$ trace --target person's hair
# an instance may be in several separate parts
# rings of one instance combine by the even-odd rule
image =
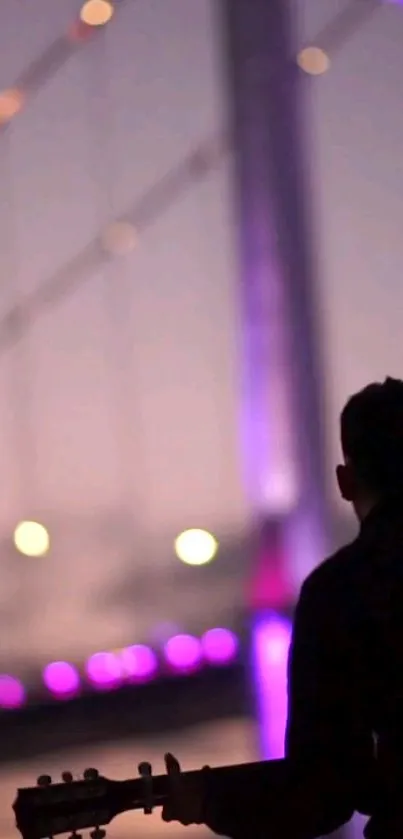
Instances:
[[[341,443],[345,459],[350,461],[360,482],[366,490],[381,497],[393,495],[403,495],[403,381],[387,377],[383,383],[372,383],[349,399],[341,414]]]

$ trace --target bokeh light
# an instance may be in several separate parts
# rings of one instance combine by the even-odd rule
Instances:
[[[160,675],[161,654],[148,645],[137,644],[112,651],[104,651],[93,654],[88,660],[84,668],[88,682],[97,690],[109,690],[121,687],[127,684],[142,685],[164,674],[164,668]],[[237,657],[239,650],[239,640],[232,630],[222,628],[214,628],[205,632],[200,639],[192,635],[177,632],[165,641],[162,650],[162,659],[170,671],[182,676],[187,676],[208,665],[217,667],[229,665]],[[66,661],[52,661],[43,669],[42,678],[43,684],[54,698],[60,700],[72,699],[79,694],[82,686],[82,679],[79,668]],[[264,668],[284,663],[288,648],[289,637],[287,625],[280,622],[278,626],[270,625],[270,637],[264,638]],[[27,700],[24,686],[17,678],[8,674],[2,674],[0,678],[0,709],[18,708]]]
[[[328,55],[321,48],[313,46],[304,48],[300,51],[297,57],[297,64],[303,71],[310,75],[320,75],[326,72],[330,66],[330,60]]]
[[[107,0],[87,0],[81,8],[80,15],[81,20],[86,24],[90,26],[100,26],[104,25],[110,21],[114,13],[113,4]]]
[[[48,553],[50,545],[50,539],[48,531],[43,525],[38,522],[32,521],[22,521],[16,527],[14,533],[14,544],[18,551],[23,554],[30,557],[38,557],[43,556]]]
[[[79,675],[75,667],[67,662],[61,661],[49,663],[43,672],[43,679],[44,683],[51,693],[56,696],[62,698],[69,698],[75,695],[78,691],[80,687],[80,680]]]
[[[229,663],[237,656],[239,646],[237,637],[234,633],[227,629],[221,628],[215,628],[206,632],[201,639],[202,648],[205,659],[212,665],[221,665]]]
[[[11,121],[20,111],[24,103],[24,96],[21,90],[15,89],[9,89],[0,93],[0,125]]]
[[[0,677],[0,708],[7,709],[15,709],[21,707],[25,701],[25,691],[21,682],[13,676],[2,674]]]
[[[95,687],[101,690],[108,690],[119,686],[122,682],[124,674],[123,666],[119,655],[111,652],[99,652],[90,657],[86,666],[86,671],[88,678]]]
[[[158,668],[158,662],[157,657],[152,649],[144,645],[134,645],[124,649],[120,653],[124,676],[134,682],[145,682],[151,679],[156,675]]]
[[[218,543],[215,537],[207,531],[202,529],[193,528],[182,532],[175,540],[175,552],[179,559],[186,564],[193,566],[200,566],[208,563],[215,558],[218,548]]]
[[[165,659],[168,664],[173,670],[184,673],[190,673],[196,671],[202,663],[203,654],[200,640],[191,635],[181,634],[169,639],[164,648],[164,653]]]

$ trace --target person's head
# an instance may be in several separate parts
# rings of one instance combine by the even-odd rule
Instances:
[[[341,414],[341,441],[344,463],[338,466],[336,471],[339,488],[343,498],[352,503],[359,518],[362,519],[376,503],[400,496],[403,501],[403,380],[388,378],[382,383],[372,383],[349,399]]]

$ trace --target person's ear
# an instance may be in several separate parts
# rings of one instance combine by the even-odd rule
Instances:
[[[336,469],[336,473],[337,481],[341,496],[345,500],[349,502],[353,501],[355,497],[355,480],[352,468],[349,464],[339,464]]]

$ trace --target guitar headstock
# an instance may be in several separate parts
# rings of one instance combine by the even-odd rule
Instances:
[[[69,834],[71,839],[82,839],[79,831],[90,829],[90,839],[105,839],[106,833],[102,826],[109,824],[114,817],[128,809],[143,808],[145,813],[150,813],[153,807],[151,766],[146,763],[139,765],[140,779],[133,781],[112,781],[100,775],[97,769],[86,769],[81,780],[74,780],[71,772],[62,772],[61,782],[53,783],[50,776],[43,775],[38,778],[36,786],[18,790],[16,799],[13,806],[16,818],[16,825],[24,839],[45,839],[61,834]]]

